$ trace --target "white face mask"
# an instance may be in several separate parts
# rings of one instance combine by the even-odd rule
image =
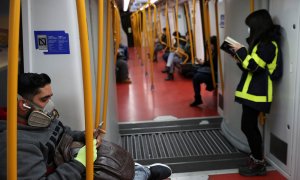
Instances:
[[[250,28],[248,26],[248,34],[250,34]]]

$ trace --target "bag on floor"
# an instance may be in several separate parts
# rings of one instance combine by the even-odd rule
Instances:
[[[191,63],[186,63],[184,64],[180,63],[178,68],[179,68],[180,75],[181,73],[184,77],[189,78],[193,78],[193,76],[195,73],[198,67],[199,66]]]

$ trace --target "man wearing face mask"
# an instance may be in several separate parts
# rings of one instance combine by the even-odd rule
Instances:
[[[17,145],[18,151],[18,179],[81,179],[82,175],[85,171],[86,162],[85,157],[85,146],[80,149],[77,155],[70,160],[58,166],[55,165],[54,160],[55,150],[64,132],[72,136],[75,141],[79,141],[84,143],[85,139],[84,132],[78,131],[72,131],[58,120],[57,121],[58,113],[54,108],[54,104],[51,100],[52,95],[51,80],[47,74],[26,73],[19,75],[18,88],[18,109],[17,107],[18,117],[17,121],[18,123],[18,141]],[[0,155],[2,159],[0,162],[0,179],[6,179],[6,157],[7,153],[6,148],[6,120],[0,120]],[[97,157],[96,150],[96,140],[94,140],[94,161]]]
[[[37,179],[64,180],[80,180],[84,177],[86,162],[86,150],[85,146],[79,149],[78,153],[69,160],[64,157],[58,163],[56,152],[66,134],[70,135],[74,141],[85,143],[85,135],[83,131],[73,131],[68,127],[65,126],[57,119],[59,115],[51,99],[53,95],[51,85],[51,80],[49,76],[45,74],[27,73],[19,75],[18,84],[18,106],[17,110],[18,114],[18,142],[17,146],[18,150],[17,154],[18,156],[18,179],[28,179],[33,180]],[[158,180],[164,179],[170,176],[172,172],[169,166],[160,163],[156,163],[146,167],[136,163],[134,168],[135,174],[134,180],[149,180],[153,179]],[[6,133],[7,124],[5,120],[0,120],[0,156],[2,158],[0,162],[0,179],[7,179],[6,170],[6,158],[7,154],[6,145],[7,144]],[[99,129],[94,134],[94,156],[94,162],[97,157],[97,152],[96,148],[101,144],[101,133]]]

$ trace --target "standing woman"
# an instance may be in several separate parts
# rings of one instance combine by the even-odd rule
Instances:
[[[235,52],[235,59],[239,68],[243,71],[242,76],[235,93],[235,101],[242,104],[242,110],[241,128],[247,139],[251,151],[249,163],[244,167],[239,168],[240,175],[249,176],[266,175],[266,164],[263,151],[262,137],[258,127],[258,117],[260,112],[269,113],[273,96],[273,84],[270,75],[276,67],[277,57],[280,57],[277,52],[280,52],[280,26],[274,25],[271,17],[268,11],[263,9],[264,10],[258,10],[252,13],[246,18],[245,23],[249,27],[250,33],[249,37],[246,39],[249,46],[247,49],[238,43],[232,44],[232,48]]]

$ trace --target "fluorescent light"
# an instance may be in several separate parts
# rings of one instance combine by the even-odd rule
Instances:
[[[128,10],[128,5],[129,7],[130,0],[124,0],[123,3],[124,7],[123,5],[123,10],[124,12]]]

